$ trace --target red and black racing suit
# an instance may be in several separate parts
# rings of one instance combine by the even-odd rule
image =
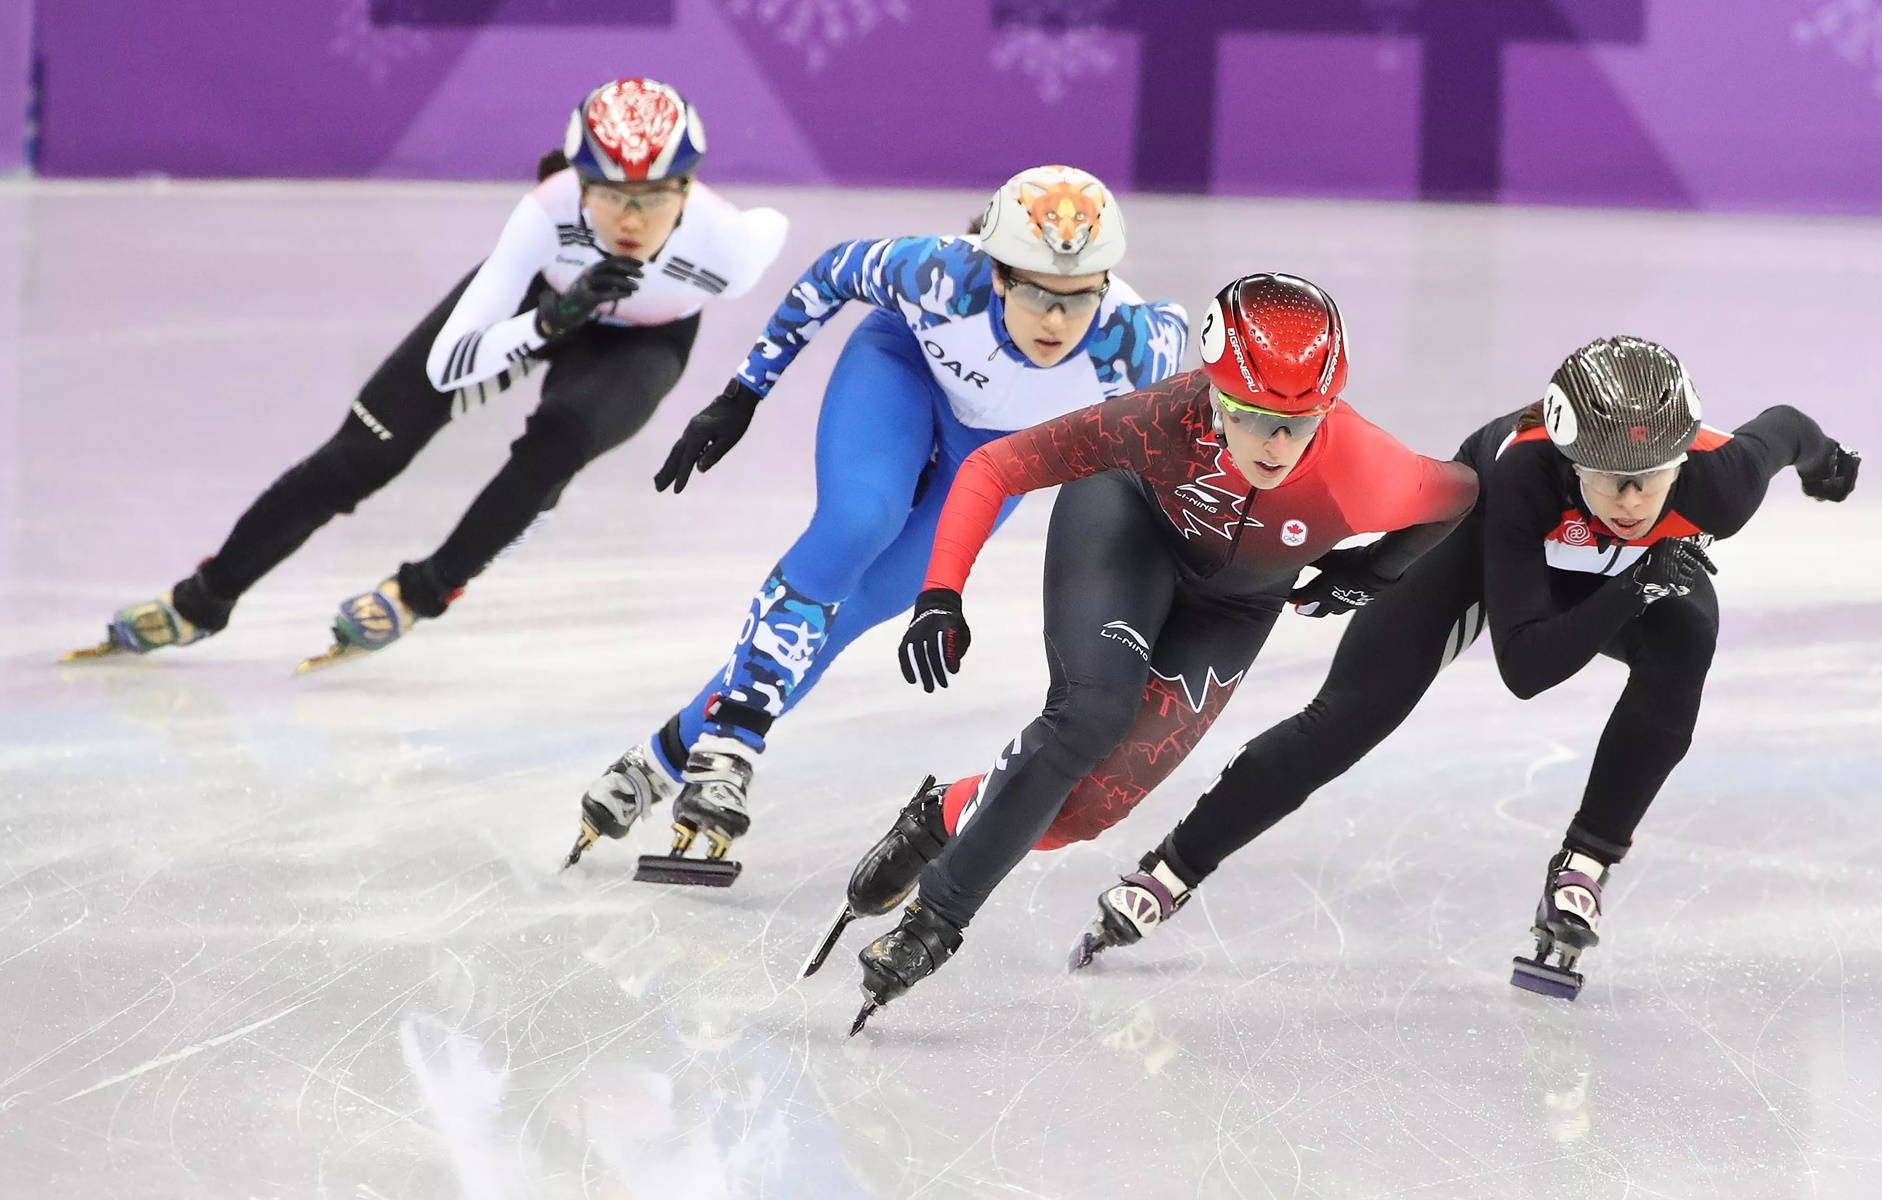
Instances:
[[[1372,603],[1354,613],[1321,690],[1306,708],[1247,743],[1165,843],[1186,869],[1200,877],[1304,802],[1313,791],[1343,773],[1402,723],[1442,669],[1489,626],[1502,679],[1525,700],[1565,680],[1603,653],[1627,663],[1630,676],[1603,733],[1566,845],[1610,864],[1622,858],[1645,811],[1689,746],[1719,627],[1716,595],[1706,574],[1697,574],[1689,595],[1646,603],[1625,578],[1652,543],[1666,537],[1734,535],[1759,508],[1771,477],[1785,466],[1827,457],[1836,447],[1808,415],[1777,405],[1728,435],[1702,428],[1654,526],[1642,537],[1623,542],[1590,513],[1570,465],[1539,426],[1514,433],[1520,413],[1499,417],[1470,436],[1457,453],[1483,480],[1482,496],[1467,521]]]
[[[1214,427],[1210,384],[1199,370],[992,442],[966,459],[941,516],[926,585],[960,590],[1004,500],[1029,491],[1064,483],[1052,516],[1044,564],[1045,640],[1051,683],[1045,707],[979,780],[951,787],[945,813],[954,835],[920,880],[922,904],[963,927],[999,882],[1036,844],[1046,848],[1094,836],[1120,819],[1179,764],[1213,722],[1265,640],[1300,570],[1355,533],[1394,531],[1373,549],[1373,572],[1394,579],[1470,510],[1477,484],[1469,467],[1417,455],[1341,403],[1332,410],[1285,482],[1257,492],[1238,471]]]

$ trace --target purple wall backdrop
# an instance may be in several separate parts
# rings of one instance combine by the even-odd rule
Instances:
[[[23,165],[26,133],[26,112],[31,60],[31,34],[34,16],[34,0],[0,0],[0,96],[4,102],[0,104],[0,174],[16,171]]]
[[[586,0],[204,0],[188,5],[42,0],[38,14],[45,87],[41,168],[46,173],[514,178],[557,138],[567,110],[593,81],[642,72],[677,83],[708,119],[711,176],[731,181],[982,186],[1033,160],[1070,160],[1136,189],[1829,211],[1882,211],[1882,0],[949,0],[644,0],[613,6]]]

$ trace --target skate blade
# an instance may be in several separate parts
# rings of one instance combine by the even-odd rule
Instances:
[[[854,1037],[863,1030],[869,1018],[883,1006],[876,1001],[871,999],[866,1001],[858,1013],[849,1030],[849,1036]]]
[[[1518,955],[1513,960],[1512,985],[1536,994],[1569,1000],[1576,999],[1583,985],[1583,976],[1577,972],[1547,965]]]
[[[582,823],[581,832],[578,836],[562,867],[563,871],[575,865],[586,851],[595,844],[599,837],[598,832],[585,819]]]
[[[302,675],[329,667],[340,662],[369,653],[367,649],[356,646],[334,643],[326,652],[306,659],[299,663],[295,669],[295,674]]]
[[[635,881],[674,885],[728,887],[737,879],[742,870],[742,863],[733,860],[690,858],[674,854],[640,856],[634,876]]]
[[[57,661],[61,663],[66,663],[118,656],[126,653],[108,638],[95,646],[76,649],[61,655]]]
[[[1099,935],[1090,929],[1082,934],[1078,943],[1073,948],[1068,959],[1068,969],[1073,972],[1086,968],[1093,962],[1098,954],[1110,944]]]
[[[807,959],[800,970],[799,979],[807,978],[820,969],[834,949],[848,925],[859,916],[846,902],[822,940]]]

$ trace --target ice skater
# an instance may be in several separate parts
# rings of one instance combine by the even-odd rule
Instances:
[[[627,77],[594,89],[570,117],[562,152],[545,157],[537,186],[516,205],[487,259],[451,290],[368,379],[336,434],[256,498],[216,553],[156,599],[118,609],[101,644],[66,658],[135,654],[197,642],[224,629],[239,598],[337,514],[346,513],[400,474],[440,429],[547,363],[540,400],[508,457],[441,545],[427,557],[403,564],[373,589],[342,601],[332,623],[333,646],[301,669],[384,648],[422,620],[439,618],[465,586],[551,507],[580,469],[637,433],[682,374],[706,303],[747,293],[781,251],[788,222],[773,208],[739,209],[694,180],[706,150],[702,119],[675,89],[657,80]]]
[[[1125,223],[1117,201],[1098,179],[1074,167],[1044,166],[1022,171],[998,188],[971,236],[889,238],[843,242],[820,256],[794,285],[724,394],[695,416],[656,478],[657,486],[682,491],[694,469],[709,470],[742,438],[757,406],[809,340],[844,303],[857,300],[875,307],[851,335],[825,389],[816,436],[817,505],[809,526],[761,583],[728,661],[653,737],[627,751],[582,797],[581,832],[567,860],[572,865],[599,836],[619,838],[652,806],[672,798],[675,839],[671,855],[643,857],[637,877],[663,882],[729,885],[739,869],[725,854],[750,825],[749,788],[772,724],[807,694],[844,647],[871,628],[907,609],[919,590],[943,503],[960,464],[977,448],[1016,429],[1149,385],[1175,372],[1187,341],[1186,313],[1176,304],[1146,302],[1112,271],[1125,253]],[[708,846],[705,860],[686,853],[702,831]],[[997,525],[1012,509],[1009,502],[990,521]]]
[[[919,880],[919,893],[896,927],[860,952],[866,1004],[855,1025],[946,963],[991,892],[1029,852],[1091,838],[1116,822],[1176,767],[1222,711],[1290,597],[1309,612],[1346,611],[1387,588],[1471,509],[1477,482],[1468,466],[1416,455],[1341,401],[1348,366],[1341,314],[1321,288],[1295,276],[1261,273],[1236,280],[1215,296],[1198,329],[1204,368],[1002,439],[975,453],[963,467],[942,514],[925,583],[900,649],[904,677],[931,690],[959,669],[970,640],[960,593],[1001,506],[1026,491],[1062,483],[1049,531],[1044,563],[1045,641],[1051,683],[1043,711],[1001,752],[987,773],[942,787],[926,781],[852,875],[845,909],[805,970],[815,970],[849,919],[890,910]],[[1360,551],[1333,551],[1339,541],[1369,531],[1388,535]],[[1317,563],[1322,574],[1296,590],[1300,569]]]
[[[1599,741],[1580,805],[1547,869],[1535,918],[1536,954],[1516,960],[1513,984],[1570,999],[1580,990],[1579,955],[1598,942],[1604,883],[1632,844],[1636,828],[1690,743],[1716,639],[1719,612],[1704,544],[1738,532],[1760,506],[1772,475],[1794,463],[1805,495],[1840,502],[1853,489],[1860,460],[1794,407],[1775,405],[1726,436],[1701,425],[1699,398],[1682,364],[1662,345],[1618,336],[1589,343],[1560,364],[1542,400],[1480,427],[1456,454],[1484,480],[1477,507],[1447,540],[1412,566],[1399,583],[1353,616],[1318,694],[1303,710],[1245,744],[1173,831],[1098,901],[1099,915],[1074,952],[1075,967],[1106,947],[1133,944],[1169,918],[1225,859],[1300,806],[1311,793],[1342,774],[1402,723],[1441,672],[1488,626],[1502,678],[1524,700],[1572,677],[1602,653],[1627,664],[1629,677]]]

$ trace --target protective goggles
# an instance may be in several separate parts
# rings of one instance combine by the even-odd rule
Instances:
[[[1679,474],[1679,468],[1684,459],[1683,455],[1672,463],[1648,471],[1628,473],[1598,471],[1576,464],[1574,469],[1584,488],[1590,492],[1611,499],[1618,499],[1629,486],[1633,487],[1646,497],[1665,495]]]
[[[1047,315],[1055,309],[1071,319],[1088,316],[1097,311],[1108,289],[1108,281],[1096,288],[1071,292],[1059,292],[1009,274],[1005,276],[1007,302],[1016,303],[1040,315]]]
[[[584,189],[586,199],[600,211],[618,217],[630,213],[665,213],[678,205],[686,194],[688,183],[682,183],[675,186],[664,186],[650,189],[630,190],[603,184],[590,184]]]
[[[1264,440],[1285,431],[1291,440],[1300,441],[1312,436],[1330,410],[1330,405],[1305,413],[1283,413],[1249,404],[1217,389],[1214,394],[1217,405],[1225,420],[1238,430]]]

